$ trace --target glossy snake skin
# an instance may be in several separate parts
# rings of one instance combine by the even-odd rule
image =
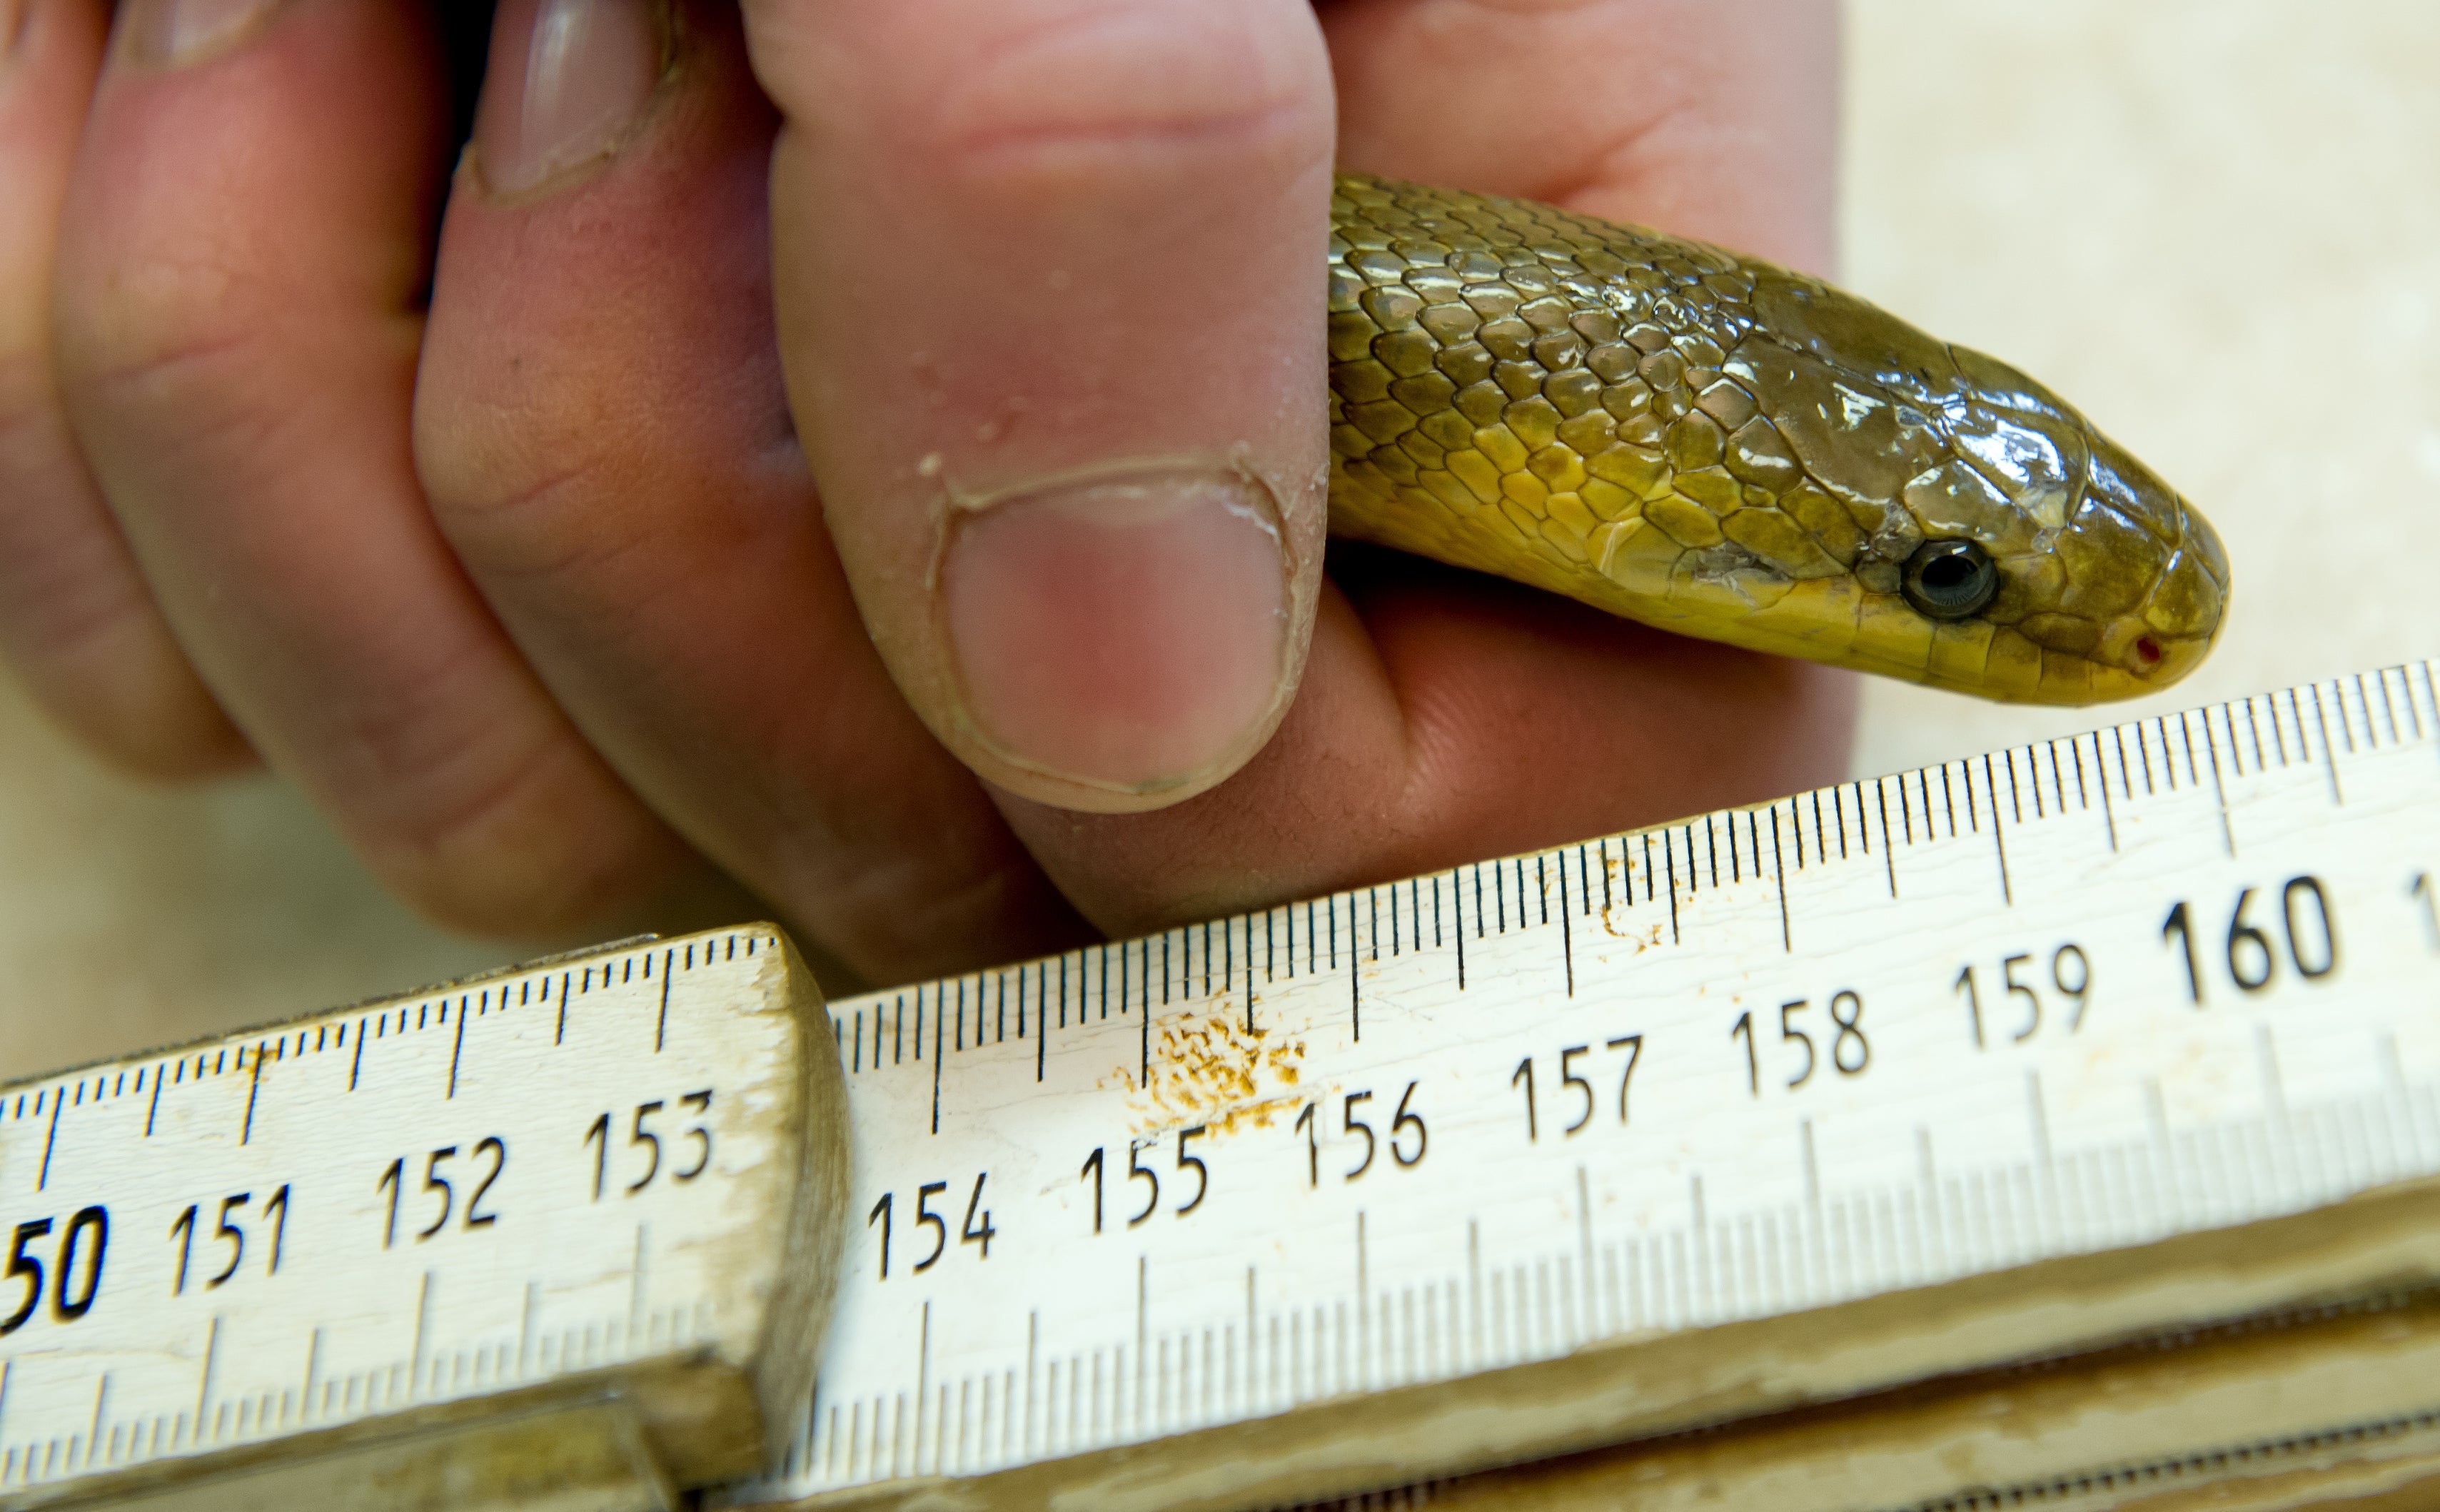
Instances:
[[[1982,354],[1943,343],[1814,279],[1704,245],[1521,203],[1344,173],[1335,196],[1330,299],[1334,531],[1504,576],[1673,631],[2008,700],[2081,705],[2164,688],[2200,661],[2218,630],[2231,581],[2226,554],[2209,524],[2159,478],[2038,383]],[[1924,609],[1926,561],[1965,552],[1988,600],[1964,615]]]

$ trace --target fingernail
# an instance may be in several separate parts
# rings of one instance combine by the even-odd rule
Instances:
[[[155,67],[172,67],[189,64],[228,50],[260,31],[278,7],[278,0],[133,0],[120,8],[117,23],[126,55],[137,63]]]
[[[526,37],[523,68],[510,62],[514,52],[498,47],[477,115],[474,144],[483,181],[496,193],[518,194],[615,154],[658,84],[664,64],[662,34],[652,0],[513,0],[502,9],[496,38]]]
[[[1289,624],[1277,507],[1260,485],[1230,472],[1165,469],[1064,482],[955,512],[940,580],[945,624],[970,730],[1000,756],[1045,774],[1122,791],[1154,792],[1184,784],[1250,752],[1280,699]]]

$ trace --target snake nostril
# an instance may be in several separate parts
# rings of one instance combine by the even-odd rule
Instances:
[[[2134,644],[2135,655],[2144,668],[2154,667],[2162,660],[2162,651],[2158,642],[2151,637],[2147,636],[2139,639]]]

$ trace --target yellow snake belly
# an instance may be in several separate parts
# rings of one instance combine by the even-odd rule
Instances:
[[[2226,554],[2211,526],[2167,485],[2041,385],[1992,358],[1942,342],[1815,279],[1717,248],[1521,202],[1342,173],[1334,201],[1329,308],[1333,531],[1542,587],[1664,629],[2007,700],[2081,705],[2164,688],[2200,661],[2218,630],[2231,581]]]

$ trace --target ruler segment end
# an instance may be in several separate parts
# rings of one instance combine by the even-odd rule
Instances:
[[[41,1148],[0,1143],[0,1174],[60,1214],[19,1226],[45,1241],[45,1288],[0,1334],[0,1508],[86,1505],[463,1507],[525,1504],[594,1512],[666,1506],[679,1491],[759,1471],[805,1405],[836,1286],[850,1160],[844,1080],[819,987],[784,934],[763,924],[600,946],[463,981],[48,1079],[29,1089],[46,1112]]]

